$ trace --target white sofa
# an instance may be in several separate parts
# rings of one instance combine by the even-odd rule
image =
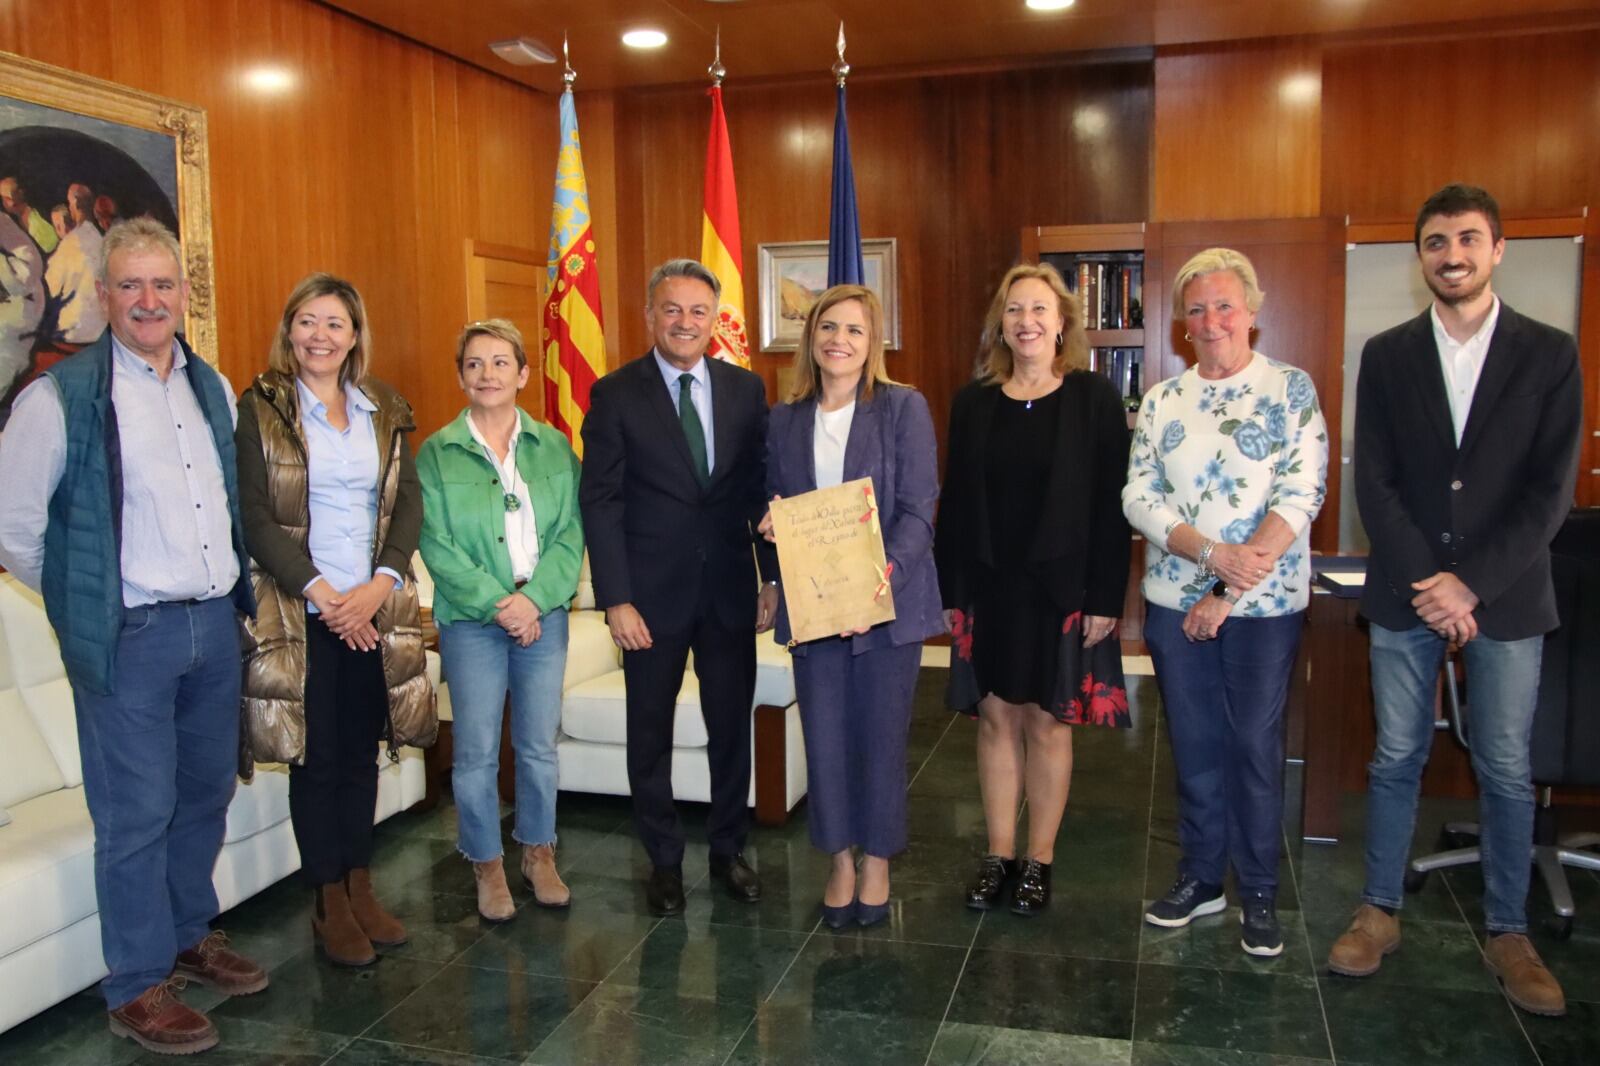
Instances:
[[[8,574],[0,573],[0,807],[11,820],[0,831],[0,1032],[98,981],[105,975],[93,874],[93,830],[84,796],[73,704],[54,636],[38,597]],[[228,812],[224,844],[213,874],[221,908],[227,909],[299,869],[300,861],[289,821],[288,774],[282,766],[260,766],[250,785],[240,784]],[[382,754],[376,817],[380,821],[418,802],[425,792],[422,752],[405,748],[397,764]]]
[[[569,641],[558,744],[559,786],[562,790],[624,796],[630,794],[626,763],[626,702],[620,650],[613,644],[602,611],[596,610],[586,555],[576,599],[569,614]],[[757,635],[757,678],[753,710],[752,753],[753,769],[749,800],[759,822],[779,824],[806,794],[806,762],[789,654],[766,634]],[[710,802],[710,783],[706,734],[692,658],[677,700],[674,726],[673,791],[678,800]],[[421,598],[431,607],[432,585],[419,556],[413,561]],[[441,721],[449,715],[447,676],[440,691]]]

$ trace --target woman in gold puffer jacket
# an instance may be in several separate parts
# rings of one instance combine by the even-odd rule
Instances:
[[[350,282],[316,273],[297,284],[286,305],[265,371],[240,398],[237,435],[241,507],[259,610],[245,638],[244,718],[253,759],[289,763],[291,817],[305,877],[317,894],[313,932],[332,962],[363,966],[377,958],[373,946],[404,943],[406,929],[378,903],[369,876],[379,740],[387,740],[391,759],[401,744],[431,744],[437,729],[434,692],[426,676],[416,588],[409,573],[422,522],[421,496],[407,435],[415,428],[411,408],[396,391],[365,375],[372,344],[363,301]]]

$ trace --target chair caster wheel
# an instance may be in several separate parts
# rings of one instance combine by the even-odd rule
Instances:
[[[1422,890],[1429,878],[1429,871],[1419,871],[1408,866],[1404,874],[1403,885],[1405,892],[1409,894],[1414,894]]]
[[[1565,941],[1569,939],[1573,930],[1573,918],[1557,915],[1549,918],[1544,923],[1546,931],[1556,939],[1560,941]]]

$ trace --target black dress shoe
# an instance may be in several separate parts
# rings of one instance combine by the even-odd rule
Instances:
[[[980,860],[977,874],[966,890],[966,904],[970,909],[987,910],[993,907],[1009,881],[1015,877],[1017,870],[1017,860],[1004,858],[989,853]]]
[[[1037,914],[1048,905],[1050,895],[1051,865],[1027,858],[1021,862],[1017,884],[1013,892],[1009,908],[1013,913],[1028,916]]]
[[[685,903],[681,866],[654,866],[646,887],[647,908],[654,916],[669,916],[683,913]]]
[[[761,883],[758,873],[748,865],[741,852],[730,856],[712,856],[710,862],[710,872],[713,878],[723,882],[730,897],[740,902],[758,902],[761,897]]]

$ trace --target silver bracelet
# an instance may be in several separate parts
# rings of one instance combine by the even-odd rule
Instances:
[[[1198,570],[1197,576],[1203,579],[1212,577],[1214,572],[1211,568],[1210,563],[1213,552],[1216,547],[1216,542],[1209,538],[1203,538],[1203,543],[1196,559]]]

